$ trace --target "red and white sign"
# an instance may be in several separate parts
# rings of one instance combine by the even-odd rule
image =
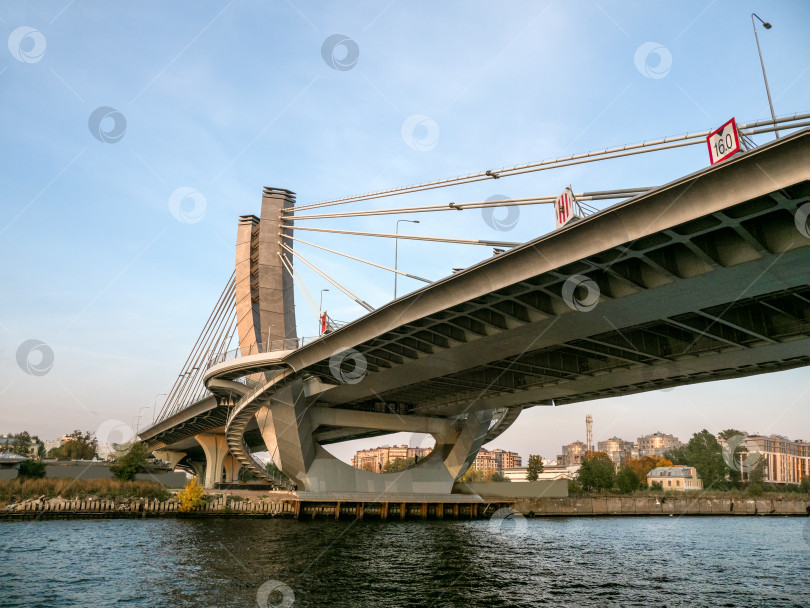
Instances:
[[[327,319],[327,313],[324,312],[321,316],[320,321],[320,333],[323,334],[326,330],[328,326]]]
[[[706,141],[708,146],[711,166],[716,164],[739,152],[741,148],[740,139],[735,119],[732,118],[718,129],[714,131],[708,136]]]
[[[574,207],[575,199],[571,188],[569,185],[564,191],[555,201],[555,211],[556,227],[559,228],[563,226],[573,219],[581,219],[575,213]]]

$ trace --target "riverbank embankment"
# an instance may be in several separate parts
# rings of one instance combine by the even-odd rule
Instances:
[[[613,497],[521,498],[514,501],[513,508],[521,514],[532,517],[615,516],[641,515],[646,516],[690,516],[713,515],[754,516],[770,515],[775,516],[810,516],[810,498],[748,498],[744,497],[720,498],[683,495],[683,497]]]
[[[190,512],[181,512],[179,501],[174,497],[167,500],[130,498],[117,500],[88,498],[68,500],[42,497],[11,504],[0,510],[0,520],[13,521],[39,519],[98,519],[179,517],[198,518],[221,517],[240,517],[312,519],[375,519],[379,520],[430,519],[464,519],[487,518],[504,509],[510,509],[526,517],[665,516],[810,516],[810,498],[712,498],[695,496],[673,497],[650,497],[492,498],[451,495],[445,501],[433,496],[430,503],[415,496],[393,500],[313,500],[301,499],[293,493],[277,492],[266,494],[239,492],[238,495],[219,494],[208,496],[206,503]]]

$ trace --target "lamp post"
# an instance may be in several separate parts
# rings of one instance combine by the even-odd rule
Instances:
[[[149,409],[149,407],[148,406],[144,406],[140,408],[137,418],[137,424],[135,430],[135,434],[137,435],[139,428],[141,416],[142,411],[145,409]]]
[[[397,271],[398,255],[398,234],[399,222],[417,223],[415,224],[421,223],[417,220],[412,220],[402,219],[396,221],[396,229],[395,234],[397,235],[395,239],[395,259],[394,270]],[[398,275],[395,271],[394,276],[394,301],[397,296],[397,279]]]
[[[156,401],[159,396],[167,396],[167,394],[165,393],[160,393],[155,396],[153,404],[153,413],[152,424],[154,425],[156,413]]]
[[[768,22],[762,20],[759,16],[752,12],[751,18],[760,61],[771,114],[775,129],[775,135],[778,140],[779,136],[779,132],[776,128],[776,120],[767,78],[758,37],[755,18],[760,21],[765,29],[771,29],[772,25]]]
[[[322,307],[323,299],[323,293],[331,290],[326,288],[320,290],[319,311],[318,324],[319,322],[319,336],[322,332],[322,320],[321,322],[323,311],[323,305]]]

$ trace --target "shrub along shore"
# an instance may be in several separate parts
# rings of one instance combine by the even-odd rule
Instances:
[[[66,479],[34,479],[19,478],[11,480],[0,480],[0,508],[5,508],[6,505],[36,498],[49,499],[60,497],[66,500],[82,499],[119,500],[137,498],[164,501],[171,497],[171,493],[161,484],[151,481],[122,481],[107,479],[86,480]]]

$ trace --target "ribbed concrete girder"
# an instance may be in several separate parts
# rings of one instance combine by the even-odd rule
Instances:
[[[676,181],[500,255],[397,300],[295,352],[271,353],[215,365],[206,378],[234,378],[274,367],[317,378],[334,387],[320,394],[316,406],[446,417],[477,409],[560,404],[635,393],[665,387],[788,369],[810,363],[810,242],[795,226],[796,209],[810,201],[810,133],[801,132]],[[329,367],[330,357],[342,348],[353,348],[367,358],[368,374],[357,384],[337,384]],[[563,298],[563,287],[573,275],[584,275],[598,286],[600,299],[589,313],[573,310]],[[319,429],[330,441],[364,435],[356,428]]]

